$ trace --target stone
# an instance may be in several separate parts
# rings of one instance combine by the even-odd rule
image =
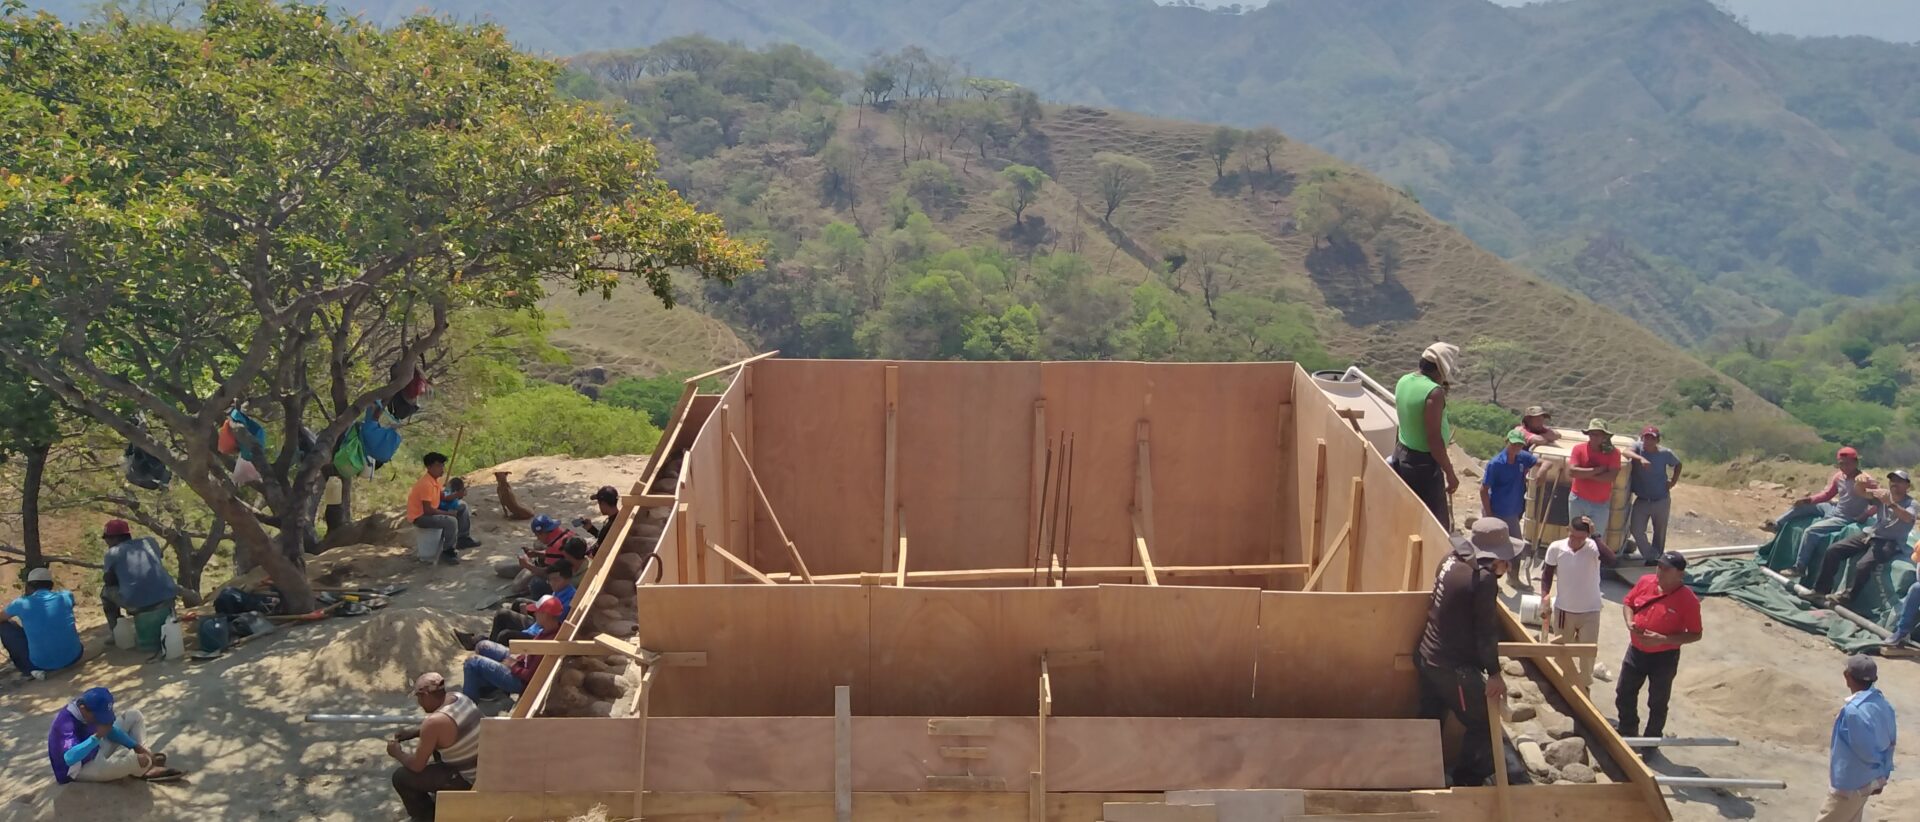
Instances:
[[[1544,732],[1555,739],[1561,739],[1576,734],[1576,727],[1574,721],[1569,717],[1552,710],[1540,711],[1533,721],[1537,723]]]
[[[1514,747],[1529,773],[1537,775],[1549,775],[1552,771],[1551,765],[1547,760],[1540,745],[1530,740],[1517,741]]]
[[[579,688],[584,680],[585,672],[573,667],[566,667],[559,672],[558,681],[561,688]]]
[[[632,534],[647,539],[656,541],[661,535],[663,531],[662,525],[648,522],[640,524],[634,527]]]
[[[610,655],[603,658],[609,670],[617,672],[624,672],[631,666],[632,660],[624,655]]]
[[[1506,676],[1520,677],[1524,675],[1524,666],[1517,660],[1508,660],[1502,664],[1502,670]]]
[[[1691,518],[1697,518],[1701,515],[1695,510],[1689,509],[1684,512],[1684,516]]]
[[[609,581],[616,580],[624,580],[630,582],[637,580],[645,562],[645,558],[636,553],[626,553],[615,559],[613,567],[609,575]]]
[[[1597,782],[1596,772],[1586,764],[1578,763],[1572,763],[1559,769],[1555,775],[1556,781],[1578,784],[1593,784]]]
[[[598,612],[604,612],[614,610],[618,608],[620,603],[618,597],[610,593],[603,593],[594,600],[593,608]]]
[[[586,675],[581,687],[588,693],[596,697],[609,700],[616,700],[624,695],[625,690],[618,679],[614,674],[606,672],[597,672]]]
[[[598,624],[600,628],[600,632],[624,639],[632,637],[638,631],[638,626],[635,621],[628,619],[602,619]]]
[[[1587,747],[1584,739],[1577,737],[1569,737],[1556,740],[1545,747],[1545,754],[1548,763],[1557,768],[1564,768],[1573,764],[1585,764],[1587,755]]]
[[[587,716],[604,717],[608,717],[612,715],[614,706],[611,701],[600,700],[592,702],[586,707]]]
[[[1517,722],[1523,722],[1534,718],[1537,714],[1537,710],[1533,705],[1525,704],[1512,706],[1511,715],[1511,720]]]

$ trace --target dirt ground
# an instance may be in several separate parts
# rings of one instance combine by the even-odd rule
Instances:
[[[384,739],[396,726],[304,724],[306,712],[418,714],[406,688],[417,674],[437,669],[458,683],[462,653],[448,629],[484,630],[489,613],[475,610],[504,585],[490,570],[491,562],[531,539],[524,523],[505,521],[495,500],[491,472],[469,475],[475,535],[487,544],[460,567],[419,565],[410,546],[349,546],[314,558],[309,575],[329,573],[350,584],[403,584],[410,587],[373,615],[286,627],[247,643],[214,661],[150,661],[139,651],[108,649],[103,629],[83,630],[88,660],[41,683],[7,684],[0,698],[0,819],[20,822],[57,819],[350,820],[390,820],[406,818],[387,781],[395,764],[386,756]],[[148,721],[149,747],[169,753],[169,764],[189,771],[187,780],[174,784],[54,785],[44,743],[51,716],[82,690],[97,684],[114,690],[119,708],[140,708]],[[564,519],[590,514],[589,494],[600,485],[630,486],[644,464],[643,456],[587,460],[535,457],[506,464],[521,502]]]

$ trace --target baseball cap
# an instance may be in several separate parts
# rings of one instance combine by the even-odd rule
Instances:
[[[1871,657],[1860,654],[1854,654],[1847,659],[1845,665],[1845,672],[1857,682],[1866,683],[1873,683],[1877,681],[1877,663]]]
[[[1522,545],[1521,541],[1510,537],[1508,526],[1503,520],[1493,517],[1480,517],[1472,523],[1469,536],[1456,540],[1455,549],[1456,553],[1478,559],[1512,560]]]
[[[530,526],[533,533],[538,534],[543,534],[552,531],[559,527],[558,521],[550,515],[540,514],[531,521]]]
[[[1592,418],[1582,433],[1591,433],[1596,431],[1610,435],[1612,434],[1605,420],[1601,418]]]
[[[417,696],[422,694],[445,691],[446,681],[442,674],[435,672],[428,672],[419,676],[414,683],[412,694]]]
[[[1857,450],[1850,446],[1839,448],[1836,455],[1836,459],[1852,458],[1857,459],[1859,455]]]
[[[590,498],[590,501],[597,502],[603,502],[617,505],[620,500],[619,493],[614,487],[610,486],[603,486],[596,490]]]
[[[566,610],[566,605],[560,600],[550,595],[545,595],[534,606],[533,613],[558,617],[563,616]]]
[[[78,701],[92,715],[94,724],[112,725],[115,721],[115,715],[113,710],[114,698],[108,689],[104,687],[93,687],[83,692]]]
[[[123,519],[112,519],[107,521],[103,529],[102,536],[131,536],[131,529],[129,523]]]
[[[1911,478],[1908,472],[1903,469],[1895,469],[1887,472],[1887,475],[1890,480],[1896,480],[1911,483]]]
[[[27,582],[46,582],[50,583],[54,580],[50,568],[35,568],[29,571],[27,577]]]
[[[1650,436],[1657,438],[1655,439],[1661,438],[1662,434],[1658,427],[1649,425],[1641,431],[1641,437]]]
[[[1685,556],[1675,551],[1668,551],[1656,559],[1657,564],[1677,570],[1685,571],[1688,562]]]
[[[1511,430],[1506,437],[1506,443],[1517,444],[1526,444],[1526,438],[1524,434],[1518,430]]]
[[[1552,413],[1542,406],[1538,405],[1528,406],[1522,414],[1526,417],[1535,417],[1552,418]]]

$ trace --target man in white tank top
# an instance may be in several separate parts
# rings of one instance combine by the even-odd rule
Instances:
[[[466,790],[472,786],[476,770],[479,745],[479,724],[483,715],[471,699],[458,692],[449,692],[442,674],[429,672],[417,678],[413,693],[418,703],[428,714],[417,729],[397,732],[386,748],[389,755],[401,764],[393,773],[392,782],[411,819],[430,822],[434,817],[436,792],[444,790]],[[409,754],[400,743],[418,739],[413,751]]]

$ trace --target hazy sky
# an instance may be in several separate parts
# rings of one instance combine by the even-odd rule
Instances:
[[[1806,36],[1832,36],[1865,35],[1898,42],[1920,42],[1920,0],[1720,0],[1734,15],[1744,17],[1755,31]],[[1493,0],[1503,5],[1523,5],[1527,0]]]

